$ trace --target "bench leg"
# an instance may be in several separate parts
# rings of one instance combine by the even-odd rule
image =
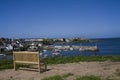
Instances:
[[[45,64],[45,71],[47,71],[47,64]]]
[[[16,72],[16,63],[14,61],[14,69]]]
[[[38,71],[40,74],[41,67],[39,63],[38,66]]]

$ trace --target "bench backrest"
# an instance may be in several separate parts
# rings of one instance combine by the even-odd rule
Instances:
[[[22,63],[35,64],[39,64],[40,61],[39,52],[35,52],[23,51],[19,51],[17,52],[13,52],[13,56],[15,64],[16,63]]]

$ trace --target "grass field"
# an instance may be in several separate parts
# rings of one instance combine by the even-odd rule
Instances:
[[[73,80],[112,80],[114,79],[106,78],[102,78],[98,76],[80,76],[82,77],[77,77]],[[56,75],[51,77],[44,78],[41,80],[68,80],[66,79],[74,74],[70,75],[72,74],[65,74],[61,76],[60,75]],[[67,76],[66,77],[66,75],[67,75]]]
[[[108,60],[115,62],[113,61],[118,62],[120,61],[120,56],[73,56],[71,57],[56,57],[48,58],[47,61],[48,64],[62,64],[69,63],[73,63],[77,62],[75,63],[80,62],[94,62],[92,61],[96,62],[96,61],[100,62]],[[13,68],[13,60],[0,60],[0,70],[6,69],[10,69]]]

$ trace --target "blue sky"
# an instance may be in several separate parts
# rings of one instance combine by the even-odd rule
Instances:
[[[0,37],[17,38],[35,38],[44,37],[55,38],[53,37],[61,38],[66,37],[64,38],[72,37],[76,37],[95,38],[99,38],[116,37],[120,37],[120,0],[0,0]]]

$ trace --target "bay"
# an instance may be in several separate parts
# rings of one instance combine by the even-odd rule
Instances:
[[[88,42],[81,42],[83,43],[79,42],[73,42],[62,44],[53,44],[56,45],[66,45],[70,46],[74,45],[79,46],[97,46],[99,50],[98,52],[83,51],[73,50],[72,51],[68,50],[64,50],[59,52],[61,56],[66,56],[64,57],[71,56],[91,56],[95,55],[102,56],[120,56],[120,38],[104,38],[102,39],[96,39],[94,40],[99,40],[99,42],[90,42],[92,43]],[[43,57],[44,55],[48,55],[46,56],[51,57],[52,55],[52,51],[47,51],[43,53],[44,54],[40,56]],[[12,55],[8,55],[4,56],[0,56],[0,59],[6,59],[4,60],[8,59],[12,59]]]

